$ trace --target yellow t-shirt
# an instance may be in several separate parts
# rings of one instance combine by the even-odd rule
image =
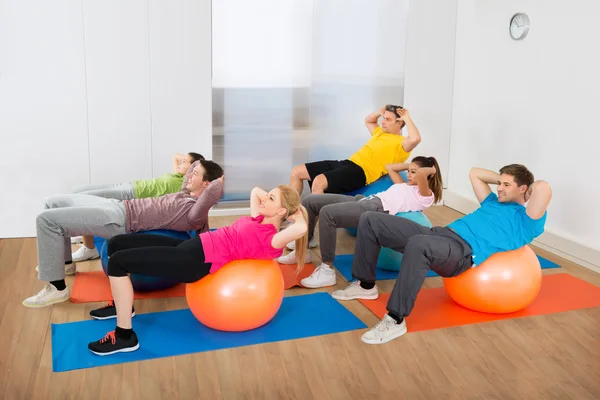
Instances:
[[[359,150],[350,157],[349,160],[360,166],[364,171],[366,178],[366,184],[370,184],[378,179],[382,176],[387,174],[386,165],[394,163],[405,162],[411,154],[407,152],[401,147],[405,136],[386,133],[385,134],[379,126],[373,130],[372,138]]]

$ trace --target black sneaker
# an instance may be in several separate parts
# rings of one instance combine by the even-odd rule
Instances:
[[[91,310],[90,315],[91,317],[97,320],[104,320],[114,318],[116,318],[117,313],[116,312],[116,308],[114,304],[114,301],[110,301],[107,305],[95,310]],[[132,317],[136,316],[135,315],[135,311],[132,307]]]
[[[131,352],[136,350],[139,348],[139,344],[136,333],[132,332],[130,339],[123,339],[115,335],[115,331],[111,331],[103,338],[98,341],[89,343],[88,348],[94,354],[102,356],[109,355],[121,352]]]

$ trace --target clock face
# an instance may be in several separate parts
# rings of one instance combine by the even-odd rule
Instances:
[[[510,34],[512,38],[516,40],[520,40],[524,39],[527,35],[529,30],[530,24],[529,19],[527,15],[522,13],[517,13],[511,18],[510,27]]]

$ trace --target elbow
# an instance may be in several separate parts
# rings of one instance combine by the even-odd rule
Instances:
[[[544,193],[546,196],[551,197],[552,195],[552,190],[550,184],[546,181],[538,181],[537,184],[537,186],[535,190]]]

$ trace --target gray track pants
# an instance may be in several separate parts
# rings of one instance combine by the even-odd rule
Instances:
[[[309,222],[308,224],[309,242],[313,238],[316,222],[316,217],[319,216],[320,249],[322,261],[330,265],[335,259],[337,228],[357,228],[361,215],[368,211],[385,212],[381,201],[378,197],[366,198],[362,195],[352,196],[337,194],[312,194],[305,197],[302,203],[307,210]]]
[[[64,279],[64,262],[72,260],[70,236],[91,235],[107,238],[120,234],[126,233],[126,213],[125,208],[121,201],[83,194],[72,194],[49,197],[46,201],[45,210],[38,215],[36,221],[38,256],[38,279],[49,282]]]
[[[133,183],[129,182],[128,183],[114,184],[95,184],[85,185],[78,187],[73,190],[73,193],[78,194],[87,194],[105,198],[109,198],[121,200],[129,200],[134,198],[134,190]]]
[[[352,270],[353,276],[360,281],[371,283],[375,282],[375,271],[378,258],[381,247],[386,247],[404,253],[398,276],[386,308],[399,317],[408,316],[414,307],[414,303],[423,283],[427,273],[431,269],[444,278],[458,275],[472,267],[472,249],[460,236],[453,231],[445,227],[437,227],[429,228],[407,219],[382,213],[368,212],[362,215],[359,223],[355,253]]]

